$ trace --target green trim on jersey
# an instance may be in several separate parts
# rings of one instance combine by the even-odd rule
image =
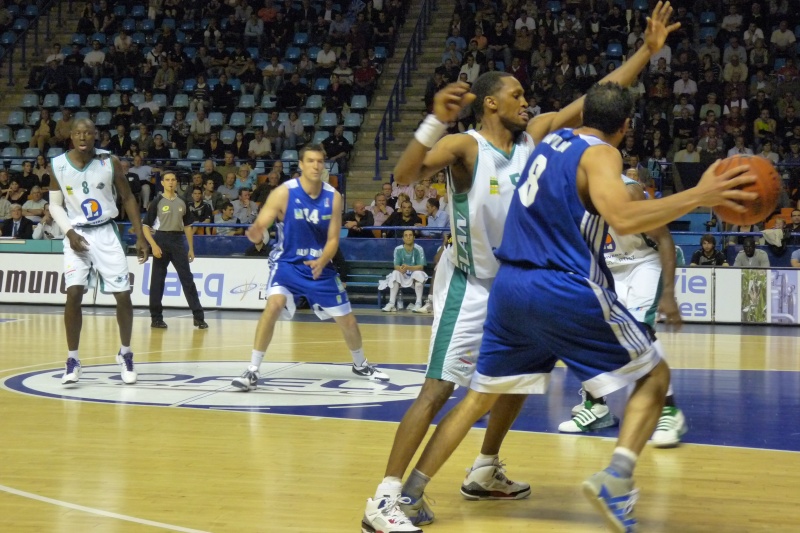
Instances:
[[[455,264],[457,268],[471,275],[475,275],[475,265],[472,250],[472,238],[470,230],[470,219],[469,190],[461,193],[456,193],[453,187],[452,176],[450,176],[451,180],[450,184],[452,193],[452,216],[450,222],[455,254]],[[470,191],[475,184],[475,177],[478,169],[480,146],[474,162]]]
[[[487,144],[493,149],[499,153],[508,160],[512,159],[516,149],[517,145],[516,139],[512,145],[512,149],[510,153],[507,153],[494,145],[484,137],[483,137]]]
[[[467,282],[466,274],[458,268],[454,268],[448,289],[445,304],[441,315],[432,350],[426,378],[442,379],[444,364],[453,336],[466,290]]]
[[[656,292],[653,303],[650,308],[646,312],[644,318],[644,323],[654,328],[655,326],[655,320],[660,301],[662,295],[663,283],[660,277],[658,282]]]

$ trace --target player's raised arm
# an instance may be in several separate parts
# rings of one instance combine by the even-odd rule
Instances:
[[[624,87],[630,86],[649,63],[651,57],[663,47],[669,34],[680,28],[680,23],[669,24],[673,9],[669,2],[664,3],[659,1],[647,21],[647,28],[645,32],[645,45],[624,62],[620,67],[602,79],[599,83],[616,83]],[[558,112],[539,115],[530,121],[527,130],[537,144],[549,133],[567,127],[576,127],[580,125],[585,96],[574,101]]]
[[[246,230],[245,234],[251,242],[256,243],[263,241],[264,234],[269,227],[284,213],[288,199],[288,189],[284,185],[273,190],[267,198],[256,219],[250,227]]]
[[[434,98],[433,113],[427,116],[415,133],[414,138],[400,157],[394,169],[394,178],[398,183],[407,185],[434,174],[440,170],[456,162],[462,154],[460,136],[449,136],[442,138],[447,128],[446,124],[456,120],[461,110],[474,100],[475,95],[469,92],[469,86],[464,82],[450,84],[436,94]]]

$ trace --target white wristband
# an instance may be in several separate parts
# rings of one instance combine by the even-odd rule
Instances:
[[[430,149],[445,133],[447,129],[447,125],[439,121],[433,114],[428,114],[416,131],[414,135],[415,139],[420,143]]]

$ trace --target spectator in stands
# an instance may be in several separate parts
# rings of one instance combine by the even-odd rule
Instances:
[[[709,166],[719,159],[724,157],[725,153],[724,147],[721,143],[721,140],[716,136],[714,137],[709,137],[704,139],[706,142],[704,148],[700,149],[700,162],[702,165]]]
[[[187,146],[190,150],[196,146],[204,146],[209,141],[212,128],[210,122],[206,116],[204,111],[201,109],[197,111],[195,118],[191,123],[189,130],[189,135],[187,143]]]
[[[372,213],[375,226],[380,226],[384,224],[387,219],[391,216],[394,211],[395,210],[387,205],[387,199],[385,193],[377,193],[374,198],[373,204],[366,208]]]
[[[310,91],[306,84],[302,83],[298,74],[294,73],[291,77],[289,83],[284,85],[278,92],[278,99],[277,103],[279,108],[290,110],[300,108],[304,103],[306,98]]]
[[[442,209],[441,208],[440,200],[436,198],[428,198],[426,206],[427,218],[427,227],[448,228],[450,223],[449,216],[446,210]],[[421,232],[423,236],[431,238],[441,238],[441,232],[426,231],[428,232]]]
[[[728,157],[736,155],[753,155],[753,150],[746,146],[745,145],[745,140],[743,136],[740,135],[735,138],[735,145],[727,153]]]
[[[248,150],[249,146],[249,142],[244,138],[244,133],[241,131],[237,131],[235,135],[234,141],[228,146],[228,150],[231,151],[235,159],[241,160],[249,158]]]
[[[333,75],[337,76],[341,84],[348,87],[352,87],[353,83],[353,71],[347,62],[347,58],[343,56],[340,56],[337,67],[333,71]]]
[[[325,42],[322,48],[318,53],[316,59],[316,63],[318,75],[323,77],[331,75],[336,64],[337,58],[336,53],[332,50],[330,42]]]
[[[222,185],[223,181],[223,176],[216,170],[216,166],[213,160],[207,158],[203,165],[203,179],[206,180],[210,178],[214,180],[214,185],[215,189]]]
[[[0,229],[0,236],[7,236],[22,239],[31,239],[33,232],[33,223],[22,215],[22,206],[17,203],[12,203],[10,209],[10,217],[5,219]]]
[[[212,177],[204,178],[203,185],[203,195],[201,199],[211,207],[214,214],[218,213],[222,204],[228,200],[222,194],[215,190],[217,186],[215,180]]]
[[[273,170],[267,174],[267,179],[256,188],[250,198],[259,205],[263,205],[271,192],[280,185],[280,173]]]
[[[5,195],[0,196],[0,221],[10,218],[11,214],[11,203],[6,199]]]
[[[739,94],[743,94],[748,79],[748,69],[745,62],[740,60],[739,55],[732,55],[730,62],[726,64],[723,70],[723,80],[727,83],[729,87],[735,87]]]
[[[172,147],[184,152],[187,148],[187,144],[191,129],[191,125],[186,121],[184,111],[180,110],[176,110],[174,119],[170,129],[169,137]]]
[[[125,154],[129,151],[131,144],[131,139],[129,134],[128,134],[124,125],[120,124],[116,127],[117,134],[112,139],[110,152],[119,157],[125,156]]]
[[[57,93],[62,101],[65,98],[70,89],[71,84],[65,67],[61,66],[57,61],[51,61],[44,73],[41,88],[41,93]]]
[[[48,204],[42,197],[42,189],[37,185],[31,188],[29,192],[28,198],[22,206],[22,215],[24,216],[33,223],[39,223],[41,220],[44,213],[44,207]]]
[[[418,215],[414,212],[412,204],[408,199],[400,203],[401,207],[400,210],[396,211],[384,222],[383,226],[398,226],[415,227],[422,226],[422,222]],[[394,237],[399,236],[398,230],[388,230],[383,233],[383,237]]]
[[[43,215],[41,219],[34,227],[32,233],[32,238],[36,240],[59,240],[64,238],[64,234],[58,224],[53,219],[49,209],[49,204],[45,202],[43,209]]]
[[[785,115],[781,118],[777,120],[777,136],[779,140],[779,144],[783,144],[787,140],[793,138],[793,129],[800,124],[800,117],[796,117],[796,108],[793,106],[788,106],[785,111]]]
[[[733,267],[746,267],[766,268],[770,267],[770,263],[769,258],[766,252],[760,249],[756,249],[755,240],[753,236],[746,236],[743,240],[743,249],[739,251],[735,259]]]
[[[362,228],[376,225],[373,216],[372,212],[366,209],[364,202],[358,200],[353,203],[353,210],[346,213],[343,218],[343,227],[348,230],[347,237],[360,238],[370,238],[374,237],[372,230]]]
[[[211,58],[207,72],[210,77],[218,77],[228,69],[232,62],[232,54],[226,49],[224,41],[220,39],[216,41],[216,46],[213,50],[209,50],[209,54]]]
[[[154,160],[154,164],[161,166],[165,164],[165,160],[170,158],[171,156],[169,148],[164,144],[163,134],[156,134],[153,138],[153,143],[147,153],[147,157]]]
[[[263,159],[268,157],[272,152],[272,147],[269,139],[265,138],[262,130],[256,130],[254,139],[250,141],[248,148],[248,156],[252,159]]]
[[[284,150],[296,150],[301,145],[305,143],[304,134],[304,127],[298,116],[297,111],[291,111],[287,120],[282,123],[280,129],[283,139],[283,146]]]
[[[221,74],[219,78],[218,83],[211,91],[211,99],[213,107],[215,110],[224,114],[227,119],[230,115],[234,110],[236,102],[236,96],[234,88],[229,82],[227,74]]]
[[[396,302],[400,288],[414,287],[416,302],[410,309],[415,312],[422,310],[424,285],[429,277],[424,271],[427,262],[423,248],[415,243],[414,230],[404,230],[403,235],[403,244],[396,247],[394,251],[394,270],[379,285],[379,290],[383,290],[388,287],[390,291],[389,301],[382,311],[387,312],[393,312],[397,310]]]
[[[281,123],[279,119],[279,112],[274,110],[273,110],[263,126],[264,137],[269,141],[274,148],[276,153],[281,154],[283,147],[281,128]]]
[[[796,38],[793,32],[788,27],[788,23],[786,19],[780,20],[778,28],[772,32],[770,42],[772,54],[776,57],[789,58],[793,58],[795,55],[795,48]]]
[[[264,21],[258,17],[255,12],[251,12],[244,25],[244,35],[246,46],[251,47],[258,47],[260,50],[264,43],[265,33]]]
[[[99,40],[95,39],[92,43],[92,50],[84,56],[84,67],[82,72],[84,77],[91,77],[96,85],[103,74],[103,66],[106,54],[102,50],[102,46]]]
[[[258,205],[251,200],[252,189],[248,187],[244,187],[238,190],[238,198],[231,203],[234,209],[233,217],[239,220],[240,223],[245,224],[252,224],[258,214]]]
[[[176,71],[172,62],[168,61],[164,61],[158,66],[153,83],[153,90],[166,94],[168,101],[172,101],[177,91],[177,80]]]
[[[348,159],[352,146],[348,140],[343,136],[344,130],[344,126],[338,125],[331,136],[322,141],[322,146],[324,147],[328,162],[337,164],[339,174],[346,174],[348,169]]]
[[[40,153],[45,153],[45,146],[48,146],[55,134],[56,122],[51,119],[49,110],[45,108],[41,108],[40,117],[35,123],[32,129],[32,135],[28,146],[38,148]]]
[[[204,157],[212,159],[219,159],[224,157],[225,147],[219,138],[218,133],[214,130],[210,131],[208,140],[202,147]]]
[[[53,174],[49,160],[44,154],[39,154],[37,157],[32,169],[33,174],[37,176],[39,184],[42,188],[43,194],[49,192],[50,178]]]
[[[370,64],[368,59],[365,57],[361,59],[360,67],[355,70],[354,75],[353,93],[366,96],[370,101],[377,85],[378,72]],[[426,103],[428,100],[428,94],[426,90]],[[440,81],[442,75],[438,73]],[[443,83],[440,88],[444,87]],[[430,100],[432,104],[432,96]]]
[[[211,223],[213,218],[213,211],[211,205],[203,200],[203,191],[201,187],[195,186],[191,189],[190,201],[187,204],[188,214],[192,224],[200,223],[207,224]],[[195,234],[201,235],[206,233],[204,227],[193,226]]]
[[[325,107],[327,112],[333,112],[337,114],[340,119],[344,105],[349,104],[351,97],[351,91],[350,87],[342,83],[337,74],[331,75],[330,83],[325,94]]]
[[[395,32],[394,24],[388,19],[385,12],[381,11],[378,16],[378,18],[373,27],[373,44],[387,47],[390,57],[393,53]]]
[[[20,206],[26,202],[28,197],[28,192],[29,190],[22,187],[18,179],[11,179],[5,193],[5,198],[12,204],[19,204]]]
[[[228,224],[239,224],[240,222],[234,215],[234,209],[233,204],[229,201],[225,201],[220,207],[220,213],[217,214],[214,219],[214,223],[219,225]],[[217,235],[221,235],[230,236],[243,234],[243,228],[224,226],[214,228],[214,233]]]
[[[232,202],[238,198],[239,194],[238,195],[237,177],[234,172],[230,172],[225,175],[225,179],[223,184],[217,188],[217,192],[225,199]]]
[[[757,155],[770,161],[774,164],[776,164],[779,162],[780,158],[779,154],[773,151],[773,144],[771,140],[768,139],[763,142],[761,151]]]
[[[190,183],[185,186],[181,185],[181,193],[183,198],[187,205],[191,203],[192,199],[191,195],[195,187],[199,188],[203,191],[203,178],[201,173],[196,172],[192,174]]]
[[[263,79],[262,74],[256,67],[255,61],[251,58],[247,60],[245,70],[238,76],[241,83],[241,96],[248,94],[252,94],[256,102],[258,103],[263,89],[262,84]],[[234,102],[232,98],[230,102]]]
[[[694,252],[690,262],[690,266],[729,266],[723,252],[716,250],[716,240],[714,236],[710,234],[706,234],[701,237],[701,248]]]
[[[764,141],[768,140],[774,139],[777,129],[777,122],[770,116],[770,112],[768,108],[761,109],[760,115],[753,123],[753,136],[756,146],[760,146]]]
[[[191,96],[189,108],[190,112],[196,112],[205,111],[209,109],[211,98],[211,87],[206,82],[205,74],[198,74],[196,78],[196,84]]]
[[[729,139],[735,139],[738,137],[742,137],[747,131],[747,125],[742,112],[742,108],[737,106],[732,108],[729,115],[724,118],[723,123],[724,130]],[[739,148],[743,148],[744,144]]]
[[[686,142],[685,147],[674,154],[673,163],[698,163],[700,160],[699,152],[696,151],[696,145],[693,139],[689,138]]]
[[[272,95],[276,95],[283,84],[284,74],[284,67],[280,62],[278,56],[272,56],[269,64],[262,70],[262,78],[265,94]]]
[[[130,100],[130,93],[123,92],[120,97],[120,104],[115,111],[113,123],[116,126],[123,125],[126,130],[131,128],[132,123],[136,122],[136,117],[137,113],[135,107]]]
[[[154,143],[152,135],[151,136],[149,126],[145,123],[141,123],[139,126],[139,137],[136,142],[143,158],[150,158],[152,157],[151,153]]]
[[[223,156],[224,159],[222,164],[216,167],[216,172],[223,176],[227,176],[229,173],[233,173],[238,176],[239,166],[235,164],[235,159],[233,151],[229,149],[226,149]]]

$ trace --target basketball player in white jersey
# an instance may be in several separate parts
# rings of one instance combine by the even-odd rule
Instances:
[[[419,531],[417,526],[433,522],[433,513],[420,496],[427,479],[415,470],[403,486],[401,479],[433,420],[456,386],[468,386],[474,372],[485,320],[489,291],[499,265],[492,252],[501,243],[507,210],[517,183],[535,143],[551,131],[579,124],[584,98],[577,100],[558,113],[541,114],[529,122],[523,88],[516,79],[503,73],[491,72],[481,76],[471,88],[463,83],[451,84],[435,96],[433,113],[425,119],[397,164],[394,174],[396,182],[406,185],[449,167],[448,204],[454,246],[440,260],[433,289],[434,319],[426,378],[418,397],[409,409],[398,427],[383,481],[367,504],[362,524],[363,533],[402,533]],[[526,498],[530,493],[530,485],[509,481],[498,458],[500,445],[524,403],[524,395],[503,395],[492,409],[481,452],[460,489],[463,497],[473,500]],[[679,24],[667,25],[673,8],[659,1],[648,23],[645,45],[603,81],[630,85]],[[482,126],[481,132],[443,136],[447,123],[456,119],[460,110],[474,101],[474,111]]]
[[[118,214],[114,191],[121,196],[122,203],[137,236],[136,247],[140,263],[147,261],[148,249],[143,234],[138,204],[130,189],[118,159],[107,151],[95,149],[96,128],[92,121],[87,119],[75,119],[71,132],[71,140],[74,148],[52,160],[53,173],[50,195],[50,212],[65,235],[64,248],[65,282],[67,295],[65,309],[65,326],[69,352],[62,384],[78,383],[81,373],[79,346],[82,323],[81,303],[85,289],[96,271],[105,290],[113,293],[117,304],[117,320],[120,334],[121,346],[116,359],[121,368],[121,380],[127,384],[134,384],[137,378],[130,346],[133,316],[127,262],[114,221]]]
[[[610,227],[604,250],[605,262],[614,279],[615,293],[634,318],[645,325],[653,338],[657,311],[664,315],[667,326],[671,329],[680,329],[682,321],[674,293],[675,280],[674,275],[676,263],[674,242],[667,227],[662,227],[643,233],[620,235]],[[596,398],[580,389],[585,401],[573,409],[573,418],[559,425],[559,431],[571,433],[582,433],[616,425],[617,421],[607,406],[604,398]],[[684,414],[675,404],[672,384],[670,383],[662,412],[652,438],[653,446],[664,448],[676,446],[687,430]],[[623,175],[629,197],[634,201],[647,199],[646,193],[639,182]],[[658,345],[661,353],[660,340],[653,343]]]

